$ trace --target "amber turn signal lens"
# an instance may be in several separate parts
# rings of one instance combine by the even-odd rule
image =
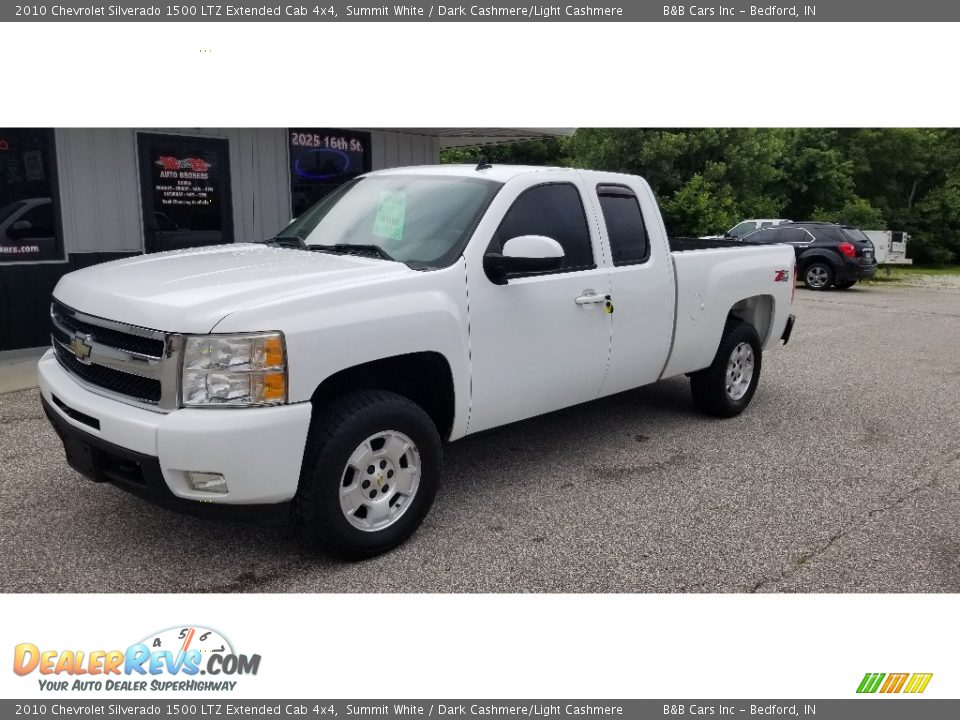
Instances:
[[[278,335],[272,335],[265,338],[264,343],[264,367],[270,368],[283,366],[284,362],[284,351],[282,338]]]
[[[263,383],[262,400],[266,402],[284,400],[286,396],[286,382],[285,373],[281,372],[263,374]]]

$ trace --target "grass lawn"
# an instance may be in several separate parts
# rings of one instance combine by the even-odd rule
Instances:
[[[881,266],[874,277],[864,283],[883,283],[888,282],[906,284],[925,284],[923,280],[940,278],[947,280],[960,280],[960,265],[938,266]]]

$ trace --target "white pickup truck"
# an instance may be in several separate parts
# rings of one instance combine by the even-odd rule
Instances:
[[[792,325],[794,248],[780,245],[724,247],[705,241],[677,241],[672,250],[651,188],[639,177],[598,171],[479,165],[395,169],[367,174],[339,188],[266,243],[209,247],[142,256],[99,265],[65,275],[55,289],[51,312],[52,349],[38,363],[42,402],[75,470],[96,481],[108,481],[172,509],[258,517],[286,513],[311,544],[333,554],[357,559],[386,551],[410,537],[429,511],[440,481],[442,442],[687,373],[697,407],[714,416],[735,416],[749,404],[759,382],[762,351],[789,337]]]

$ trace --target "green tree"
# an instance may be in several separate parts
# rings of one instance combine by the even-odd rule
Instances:
[[[810,219],[846,224],[868,229],[880,229],[885,227],[885,222],[879,209],[872,206],[867,200],[858,197],[848,198],[842,206],[835,210],[829,210],[822,208],[815,208]]]
[[[826,129],[798,129],[791,131],[786,151],[780,160],[783,169],[784,189],[788,199],[784,207],[785,216],[795,220],[811,219],[817,208],[835,212],[857,196],[853,179],[853,164],[838,147],[838,131]]]
[[[564,166],[565,153],[564,148],[565,138],[558,138],[510,143],[497,145],[462,147],[445,149],[441,154],[441,163],[459,163],[476,164],[484,156],[490,163],[507,164],[551,166]]]
[[[960,130],[927,128],[875,128],[853,129],[807,128],[713,128],[667,129],[582,128],[568,138],[443,151],[443,162],[475,162],[483,154],[492,162],[580,167],[642,175],[659,198],[668,230],[673,235],[717,234],[748,217],[836,220],[868,229],[893,229],[908,232],[914,238],[909,253],[919,262],[960,262]]]
[[[913,244],[911,246],[911,253],[917,261],[935,264],[957,263],[960,259],[960,175],[950,178],[942,185],[927,193],[916,207],[912,217]]]
[[[867,199],[887,215],[903,210],[909,211],[929,191],[945,181],[949,156],[943,152],[950,133],[934,129],[899,128],[844,130],[839,139],[854,168],[853,178],[859,195]]]
[[[669,220],[669,231],[676,236],[698,236],[712,232],[711,228],[728,228],[734,224],[738,218],[733,190],[729,184],[717,185],[700,174],[695,174],[679,189],[661,202],[661,208],[664,214]]]

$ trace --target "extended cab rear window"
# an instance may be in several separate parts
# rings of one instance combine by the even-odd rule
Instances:
[[[596,187],[607,230],[614,266],[642,263],[649,258],[649,242],[638,199],[632,190],[624,186],[614,185],[601,185]]]

